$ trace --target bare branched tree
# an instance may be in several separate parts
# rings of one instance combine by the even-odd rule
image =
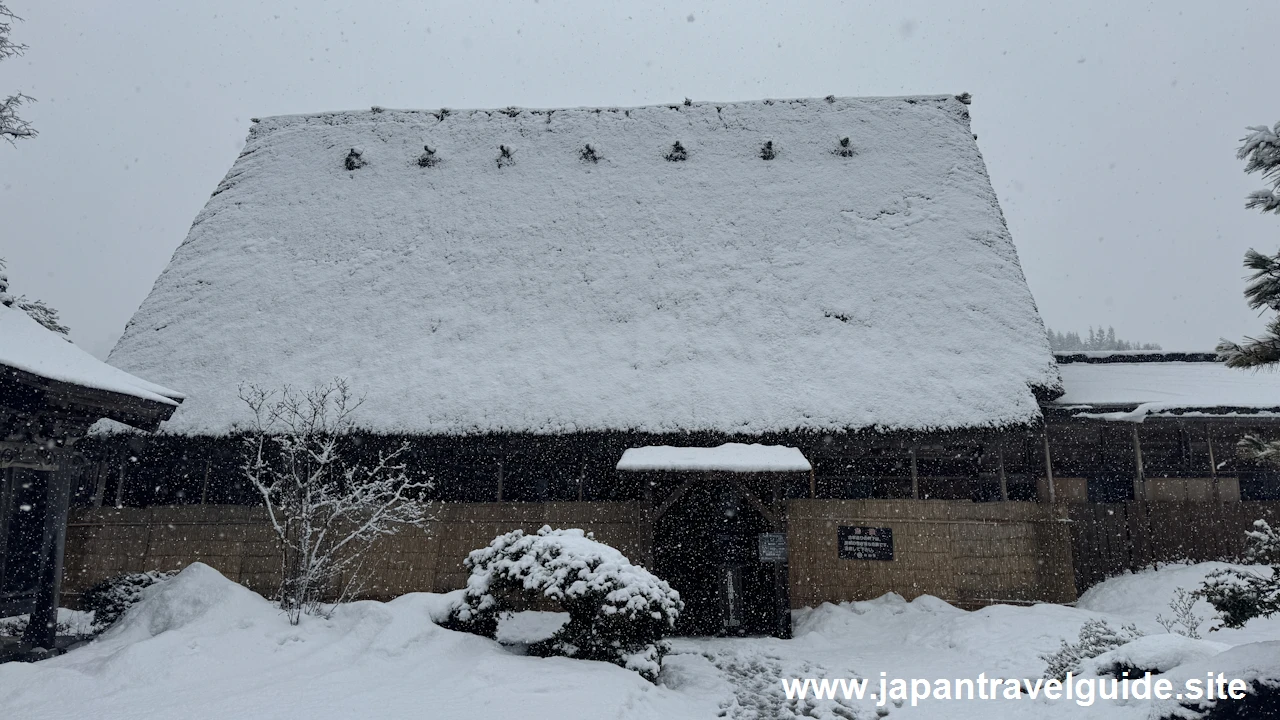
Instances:
[[[402,459],[410,447],[406,441],[391,451],[378,451],[376,460],[361,464],[354,451],[358,440],[351,417],[362,401],[354,400],[345,381],[338,379],[303,393],[287,387],[275,392],[252,386],[241,388],[240,396],[252,412],[254,420],[244,438],[243,474],[262,497],[281,548],[282,575],[279,602],[293,624],[299,624],[302,614],[317,614],[326,596],[343,603],[359,593],[365,554],[379,537],[393,535],[407,528],[424,528],[430,518],[430,502],[422,497],[433,485],[431,479],[411,480]]]
[[[0,101],[0,136],[12,144],[17,140],[35,137],[37,132],[28,121],[19,116],[18,111],[22,105],[34,102],[33,98],[19,92]],[[22,20],[0,1],[0,61],[22,55],[27,49],[26,45],[13,42],[10,38],[10,33],[15,22]]]

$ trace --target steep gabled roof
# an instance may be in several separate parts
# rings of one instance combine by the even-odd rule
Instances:
[[[236,395],[241,383],[307,386],[341,375],[366,399],[358,418],[369,429],[418,433],[623,429],[749,433],[796,429],[936,429],[1026,424],[1040,418],[1033,390],[1052,397],[1061,387],[1041,323],[969,125],[967,106],[951,96],[712,103],[621,109],[354,112],[268,118],[254,124],[243,152],[202,212],[112,353],[112,363],[188,390],[190,396],[168,425],[177,432],[218,433],[246,415]]]

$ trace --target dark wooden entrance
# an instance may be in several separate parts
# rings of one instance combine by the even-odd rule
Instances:
[[[706,636],[737,635],[767,635],[791,637],[788,569],[785,558],[785,513],[781,493],[789,473],[704,472],[637,472],[649,486],[653,503],[653,563],[655,572],[680,592],[685,604],[677,629],[678,634]]]

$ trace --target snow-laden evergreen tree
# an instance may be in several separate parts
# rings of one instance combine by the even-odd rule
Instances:
[[[34,137],[38,132],[17,113],[23,104],[33,102],[33,98],[19,92],[5,98],[0,104],[0,136],[12,144],[17,140]],[[28,46],[13,42],[10,37],[13,23],[22,20],[10,10],[5,3],[0,2],[0,61],[22,55]]]
[[[1143,633],[1133,624],[1124,625],[1118,630],[1111,627],[1105,620],[1098,619],[1085,620],[1075,644],[1062,640],[1057,651],[1039,656],[1047,663],[1044,678],[1064,681],[1068,672],[1077,674],[1082,671],[1083,661],[1097,656],[1142,637]]]
[[[40,300],[29,299],[24,296],[15,296],[9,293],[8,277],[5,272],[6,264],[3,258],[0,258],[0,305],[7,307],[15,307],[23,311],[43,326],[51,331],[65,335],[69,333],[69,328],[60,323],[57,311]]]
[[[1280,214],[1280,122],[1273,128],[1251,126],[1238,152],[1238,158],[1245,160],[1245,173],[1259,173],[1271,187],[1249,193],[1245,208]],[[1216,348],[1220,359],[1229,367],[1251,369],[1280,367],[1280,315],[1275,315],[1268,322],[1264,333],[1257,337],[1247,337],[1240,343],[1222,340]],[[1247,303],[1251,309],[1280,313],[1280,252],[1270,256],[1251,248],[1245,255],[1244,266],[1251,271],[1244,293]],[[1280,466],[1280,441],[1262,439],[1247,435],[1238,445],[1238,453],[1245,458]]]
[[[1238,152],[1238,158],[1245,160],[1245,173],[1259,173],[1271,187],[1249,193],[1245,208],[1280,214],[1280,122],[1273,128],[1251,126]],[[1245,255],[1244,265],[1251,273],[1244,294],[1250,309],[1280,312],[1280,252],[1273,256],[1251,249]],[[1256,368],[1280,364],[1280,315],[1270,320],[1264,333],[1256,338],[1247,338],[1239,343],[1223,340],[1217,347],[1218,354],[1229,367]]]
[[[1194,594],[1207,600],[1218,612],[1221,625],[1230,628],[1240,628],[1253,618],[1280,614],[1280,534],[1264,520],[1256,520],[1254,529],[1248,533],[1250,540],[1248,560],[1260,565],[1270,565],[1265,570],[1257,571],[1232,568],[1214,571]]]
[[[1114,327],[1108,326],[1104,329],[1100,324],[1096,329],[1091,325],[1088,329],[1088,338],[1084,339],[1079,333],[1073,331],[1064,333],[1047,330],[1052,351],[1158,351],[1162,349],[1160,344],[1131,342],[1117,337]]]
[[[317,614],[326,598],[344,602],[360,593],[364,557],[378,538],[394,535],[407,528],[424,528],[428,522],[430,502],[422,497],[433,485],[432,481],[411,479],[402,458],[410,448],[408,441],[379,452],[370,463],[361,463],[355,449],[363,439],[356,435],[352,415],[359,406],[344,380],[338,379],[301,394],[288,386],[279,392],[252,387],[241,390],[241,398],[252,412],[252,423],[243,435],[243,475],[262,497],[281,552],[282,574],[279,602],[292,624],[297,625],[303,614]]]

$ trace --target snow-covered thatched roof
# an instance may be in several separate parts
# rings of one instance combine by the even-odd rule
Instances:
[[[109,358],[122,367],[185,389],[190,396],[167,427],[183,433],[221,433],[246,414],[236,394],[241,383],[308,386],[343,375],[366,400],[357,419],[369,429],[416,433],[617,429],[751,433],[798,429],[919,429],[1003,426],[1034,422],[1040,415],[1033,389],[1052,396],[1061,386],[1042,326],[969,125],[968,106],[951,96],[712,103],[621,109],[352,112],[266,118],[254,124],[244,150],[200,215]]]
[[[1178,353],[1144,352],[1114,353],[1097,352],[1059,354],[1065,393],[1049,406],[1087,417],[1139,422],[1151,415],[1240,414],[1275,414],[1280,411],[1280,373],[1267,370],[1246,370],[1230,368],[1215,359],[1213,353]]]

